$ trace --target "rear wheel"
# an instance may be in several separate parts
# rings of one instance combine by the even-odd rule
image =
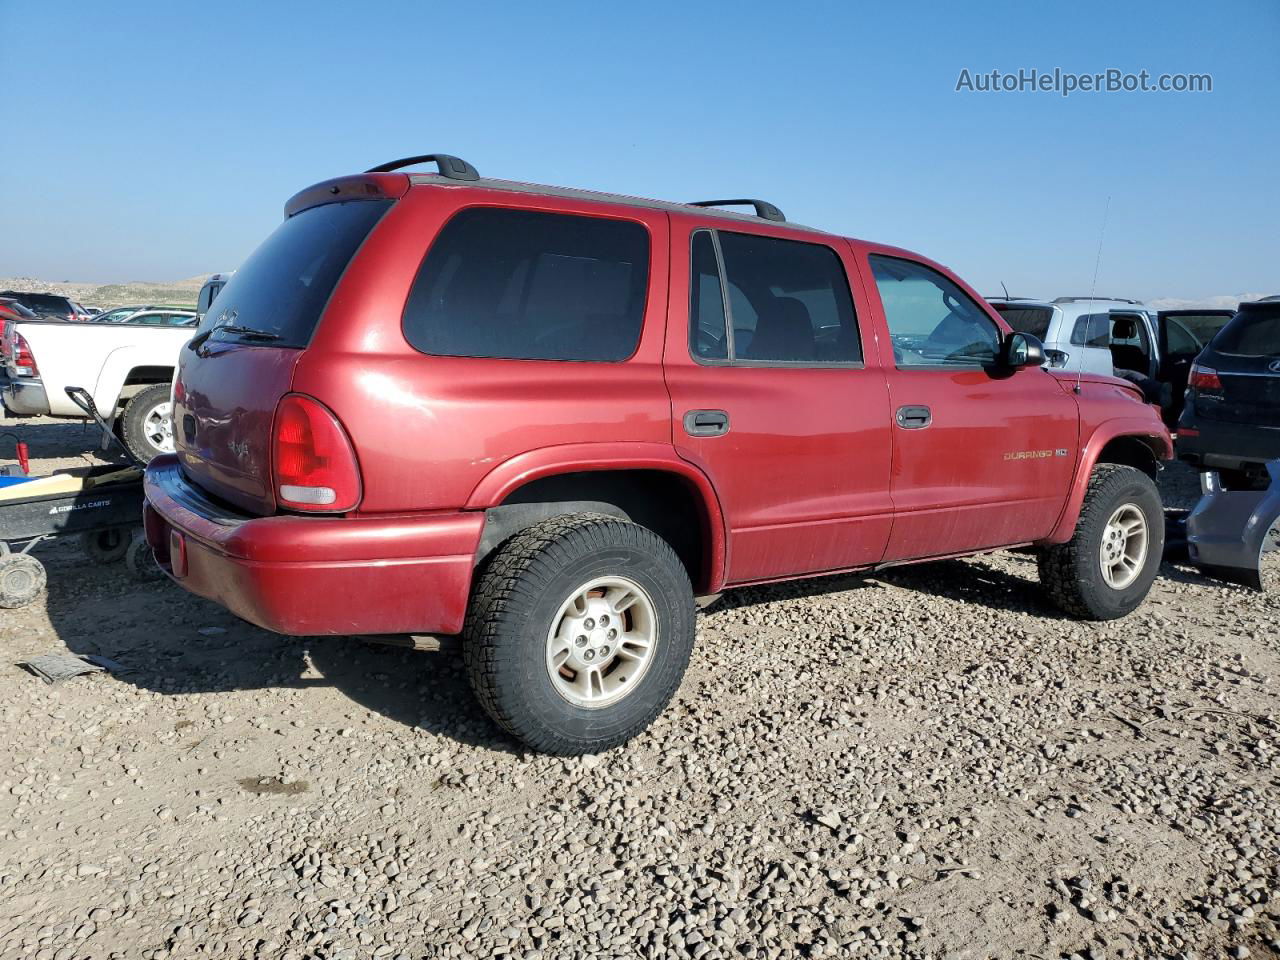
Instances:
[[[563,755],[599,752],[622,744],[649,726],[672,698],[683,677],[694,643],[694,605],[689,578],[672,548],[651,530],[617,518],[599,515],[578,515],[549,519],[514,536],[492,558],[476,585],[464,637],[464,653],[470,682],[484,708],[502,728],[538,751]]]
[[[1039,555],[1039,576],[1054,604],[1081,619],[1106,620],[1124,617],[1143,602],[1157,573],[1164,549],[1165,529],[1161,499],[1153,479],[1136,468],[1114,464],[1099,464],[1093,471],[1072,540],[1043,549]]]
[[[149,462],[154,456],[174,452],[173,430],[171,414],[170,384],[154,384],[143,389],[128,401],[122,415],[122,434],[126,446],[140,461]]]

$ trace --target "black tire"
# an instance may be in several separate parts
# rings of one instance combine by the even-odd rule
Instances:
[[[568,756],[599,752],[621,745],[648,727],[667,705],[683,678],[693,648],[695,612],[692,590],[687,573],[669,544],[648,528],[608,515],[583,514],[548,519],[513,536],[490,558],[475,586],[464,632],[464,658],[470,682],[482,706],[502,729],[539,752]],[[591,708],[575,705],[558,692],[547,664],[547,635],[560,608],[578,588],[598,577],[624,577],[642,587],[653,608],[656,637],[648,665],[630,690],[608,706]]]
[[[156,441],[148,425],[148,419],[156,408],[170,402],[171,388],[169,384],[154,384],[143,389],[128,401],[121,415],[122,426],[121,431],[126,447],[142,462],[148,462],[154,457],[164,453],[172,452],[171,433],[169,445]]]
[[[39,560],[27,554],[7,554],[0,557],[0,607],[10,609],[22,607],[37,599],[46,587],[46,572]]]
[[[156,562],[154,552],[144,537],[135,536],[128,544],[125,556],[126,566],[131,576],[137,581],[146,582],[163,579],[165,575],[163,571]]]
[[[110,528],[103,530],[85,532],[81,536],[81,547],[86,556],[94,562],[103,565],[117,562],[125,558],[131,542],[131,535],[129,530],[122,528]]]
[[[1039,578],[1051,600],[1064,611],[1078,618],[1097,621],[1116,619],[1127,615],[1143,602],[1159,569],[1165,543],[1165,523],[1159,491],[1151,477],[1136,468],[1115,464],[1098,464],[1092,473],[1073,537],[1066,543],[1042,549],[1039,554]],[[1137,507],[1145,519],[1148,538],[1145,558],[1132,581],[1120,589],[1111,586],[1104,577],[1100,555],[1107,524],[1115,512],[1126,504]]]

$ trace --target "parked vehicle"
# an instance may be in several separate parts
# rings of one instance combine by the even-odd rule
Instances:
[[[1080,371],[1119,375],[1141,386],[1149,402],[1160,403],[1167,425],[1174,425],[1180,412],[1188,374],[1193,357],[1232,316],[1232,310],[1153,310],[1137,300],[1096,297],[1060,297],[1048,302],[1022,298],[990,298],[989,302],[1014,330],[1041,337],[1049,367],[1069,372]]]
[[[173,449],[170,415],[170,388],[179,349],[193,334],[194,314],[189,311],[142,311],[128,323],[76,322],[72,323],[12,322],[5,324],[3,355],[9,380],[2,393],[5,408],[10,415],[83,418],[83,411],[65,395],[66,387],[85,387],[106,419],[140,461]]]
[[[229,273],[215,273],[208,278],[203,285],[198,295],[196,309],[197,315],[202,317],[209,309],[214,300],[233,274]]]
[[[182,353],[173,391],[177,454],[152,460],[146,475],[145,529],[159,564],[181,585],[268,629],[290,634],[461,634],[468,673],[480,701],[501,727],[538,750],[572,755],[622,744],[657,717],[678,686],[694,647],[694,599],[733,587],[1027,545],[1038,549],[1040,577],[1055,604],[1088,620],[1122,617],[1142,603],[1159,566],[1165,528],[1154,473],[1173,452],[1166,428],[1132,385],[1108,376],[1045,371],[1039,340],[1009,327],[948,269],[908,251],[789,224],[775,206],[758,200],[678,204],[481,178],[468,163],[443,155],[397,162],[306,188],[285,204],[286,219],[230,280]],[[438,163],[439,175],[389,172],[424,159]],[[755,216],[715,208],[746,204]]]
[[[19,302],[10,298],[0,298],[0,321],[12,320],[17,321],[27,321],[38,320],[39,316]]]
[[[43,320],[82,320],[90,318],[87,310],[76,302],[64,296],[45,293],[31,293],[8,290],[0,292],[0,297],[14,300],[36,313]]]
[[[1218,470],[1227,486],[1239,489],[1262,488],[1268,481],[1266,462],[1280,457],[1280,298],[1242,303],[1230,322],[1217,333],[1191,366],[1185,406],[1178,423],[1177,457],[1196,466]]]

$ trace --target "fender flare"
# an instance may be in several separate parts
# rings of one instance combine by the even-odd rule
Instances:
[[[116,348],[109,352],[103,361],[93,393],[93,399],[99,410],[109,422],[115,417],[119,398],[130,371],[137,367],[168,367],[176,371],[178,357],[177,353],[161,355],[153,349],[131,345]]]
[[[718,496],[708,476],[696,466],[678,456],[670,445],[656,442],[619,441],[610,442],[565,444],[531,450],[500,463],[481,479],[468,498],[465,509],[484,510],[499,506],[515,490],[532,481],[558,474],[628,470],[649,470],[674,474],[689,484],[701,502],[707,525],[704,549],[709,593],[717,592],[723,587],[727,561],[727,539],[724,517]]]
[[[1042,543],[1051,544],[1065,543],[1073,537],[1088,485],[1089,479],[1103,449],[1113,440],[1123,437],[1130,437],[1147,445],[1158,462],[1173,459],[1173,445],[1168,433],[1161,425],[1149,418],[1129,417],[1108,420],[1099,424],[1089,436],[1082,447],[1072,484],[1058,522]]]

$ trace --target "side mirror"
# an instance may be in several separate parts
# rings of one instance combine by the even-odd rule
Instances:
[[[1046,362],[1043,344],[1036,336],[1026,333],[1016,332],[1009,335],[1004,341],[1002,347],[1002,361],[1005,366],[1012,369],[1035,366],[1041,366]]]

